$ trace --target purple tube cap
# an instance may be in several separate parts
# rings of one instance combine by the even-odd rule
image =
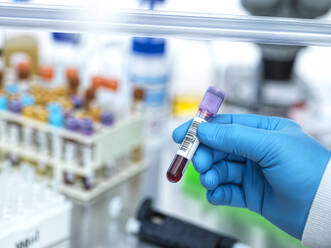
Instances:
[[[79,126],[80,124],[80,132],[85,135],[92,135],[94,131],[93,122],[91,119],[85,118],[84,119],[80,119]]]
[[[225,93],[221,90],[215,87],[211,86],[207,89],[207,90],[201,102],[200,101],[199,110],[201,111],[206,110],[212,114],[214,116],[218,113],[219,109],[223,102],[225,98]]]
[[[22,105],[20,101],[16,100],[13,100],[9,102],[9,108],[11,112],[17,113],[21,113],[22,107]]]
[[[79,131],[79,124],[78,119],[72,116],[70,116],[66,118],[65,121],[65,127],[70,130],[73,131]]]

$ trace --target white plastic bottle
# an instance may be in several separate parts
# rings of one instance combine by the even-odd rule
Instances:
[[[128,65],[128,78],[131,88],[133,89],[137,87],[144,89],[144,97],[143,102],[145,113],[147,113],[146,120],[146,133],[148,141],[159,140],[154,138],[158,137],[161,133],[164,120],[169,110],[170,103],[169,98],[170,65],[166,51],[166,40],[159,38],[133,38],[131,48],[130,59]]]

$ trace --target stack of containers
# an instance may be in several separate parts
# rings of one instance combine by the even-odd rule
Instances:
[[[169,110],[169,89],[170,73],[168,59],[166,52],[166,40],[158,38],[133,38],[132,42],[130,59],[128,69],[128,77],[133,93],[136,88],[142,88],[144,91],[143,108],[145,113],[147,113],[145,127],[147,140],[154,144],[158,141],[165,122],[165,118]]]

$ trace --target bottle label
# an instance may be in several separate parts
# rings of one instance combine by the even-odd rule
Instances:
[[[195,152],[198,147],[200,142],[199,141],[196,134],[198,125],[203,122],[205,122],[207,121],[199,117],[195,117],[180,147],[177,153],[177,154],[186,158],[189,160],[191,160]]]
[[[168,82],[169,81],[169,77],[167,74],[156,76],[141,76],[132,74],[130,75],[129,76],[129,81],[138,85],[151,85],[164,84]]]

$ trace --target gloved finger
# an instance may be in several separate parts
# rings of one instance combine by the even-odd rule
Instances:
[[[244,165],[242,164],[226,160],[222,160],[222,161],[213,165],[207,172],[200,175],[200,179],[201,183],[206,189],[211,190],[215,189],[217,187],[222,184],[241,184],[242,182],[244,170]]]
[[[250,127],[271,130],[277,130],[281,128],[285,125],[288,125],[299,126],[298,124],[288,119],[278,117],[266,116],[251,114],[221,114],[216,116],[209,122],[211,123],[230,124],[237,124]]]
[[[242,163],[246,162],[247,159],[241,156],[240,156],[233,154],[228,154],[226,158],[225,158],[226,160],[235,162]],[[214,151],[217,152],[217,150]],[[219,161],[221,160],[216,160]]]
[[[200,144],[193,157],[192,160],[193,165],[197,172],[202,173],[210,169],[214,162],[214,154],[212,149],[202,144]],[[223,158],[226,157],[227,154],[223,152],[220,152],[221,156],[219,157]]]
[[[182,143],[183,140],[192,122],[192,119],[184,123],[178,127],[174,130],[172,135],[173,139],[176,143]]]
[[[236,155],[230,154],[220,151],[215,150],[208,147],[203,144],[200,144],[194,155],[192,159],[193,165],[197,172],[202,173],[206,172],[208,170],[212,167],[212,165],[224,159],[239,162],[244,162],[245,160],[244,158]]]
[[[265,156],[266,152],[271,149],[265,147],[270,147],[269,143],[271,139],[270,138],[270,132],[266,131],[266,130],[248,127],[235,124],[223,124],[205,123],[201,123],[198,127],[197,135],[202,143],[212,148],[228,153],[247,158],[256,162],[260,161]]]
[[[216,205],[226,205],[236,207],[246,208],[246,203],[245,199],[244,192],[241,186],[237,185],[230,184],[227,184],[219,186],[216,189],[207,191],[207,199],[211,204]]]

